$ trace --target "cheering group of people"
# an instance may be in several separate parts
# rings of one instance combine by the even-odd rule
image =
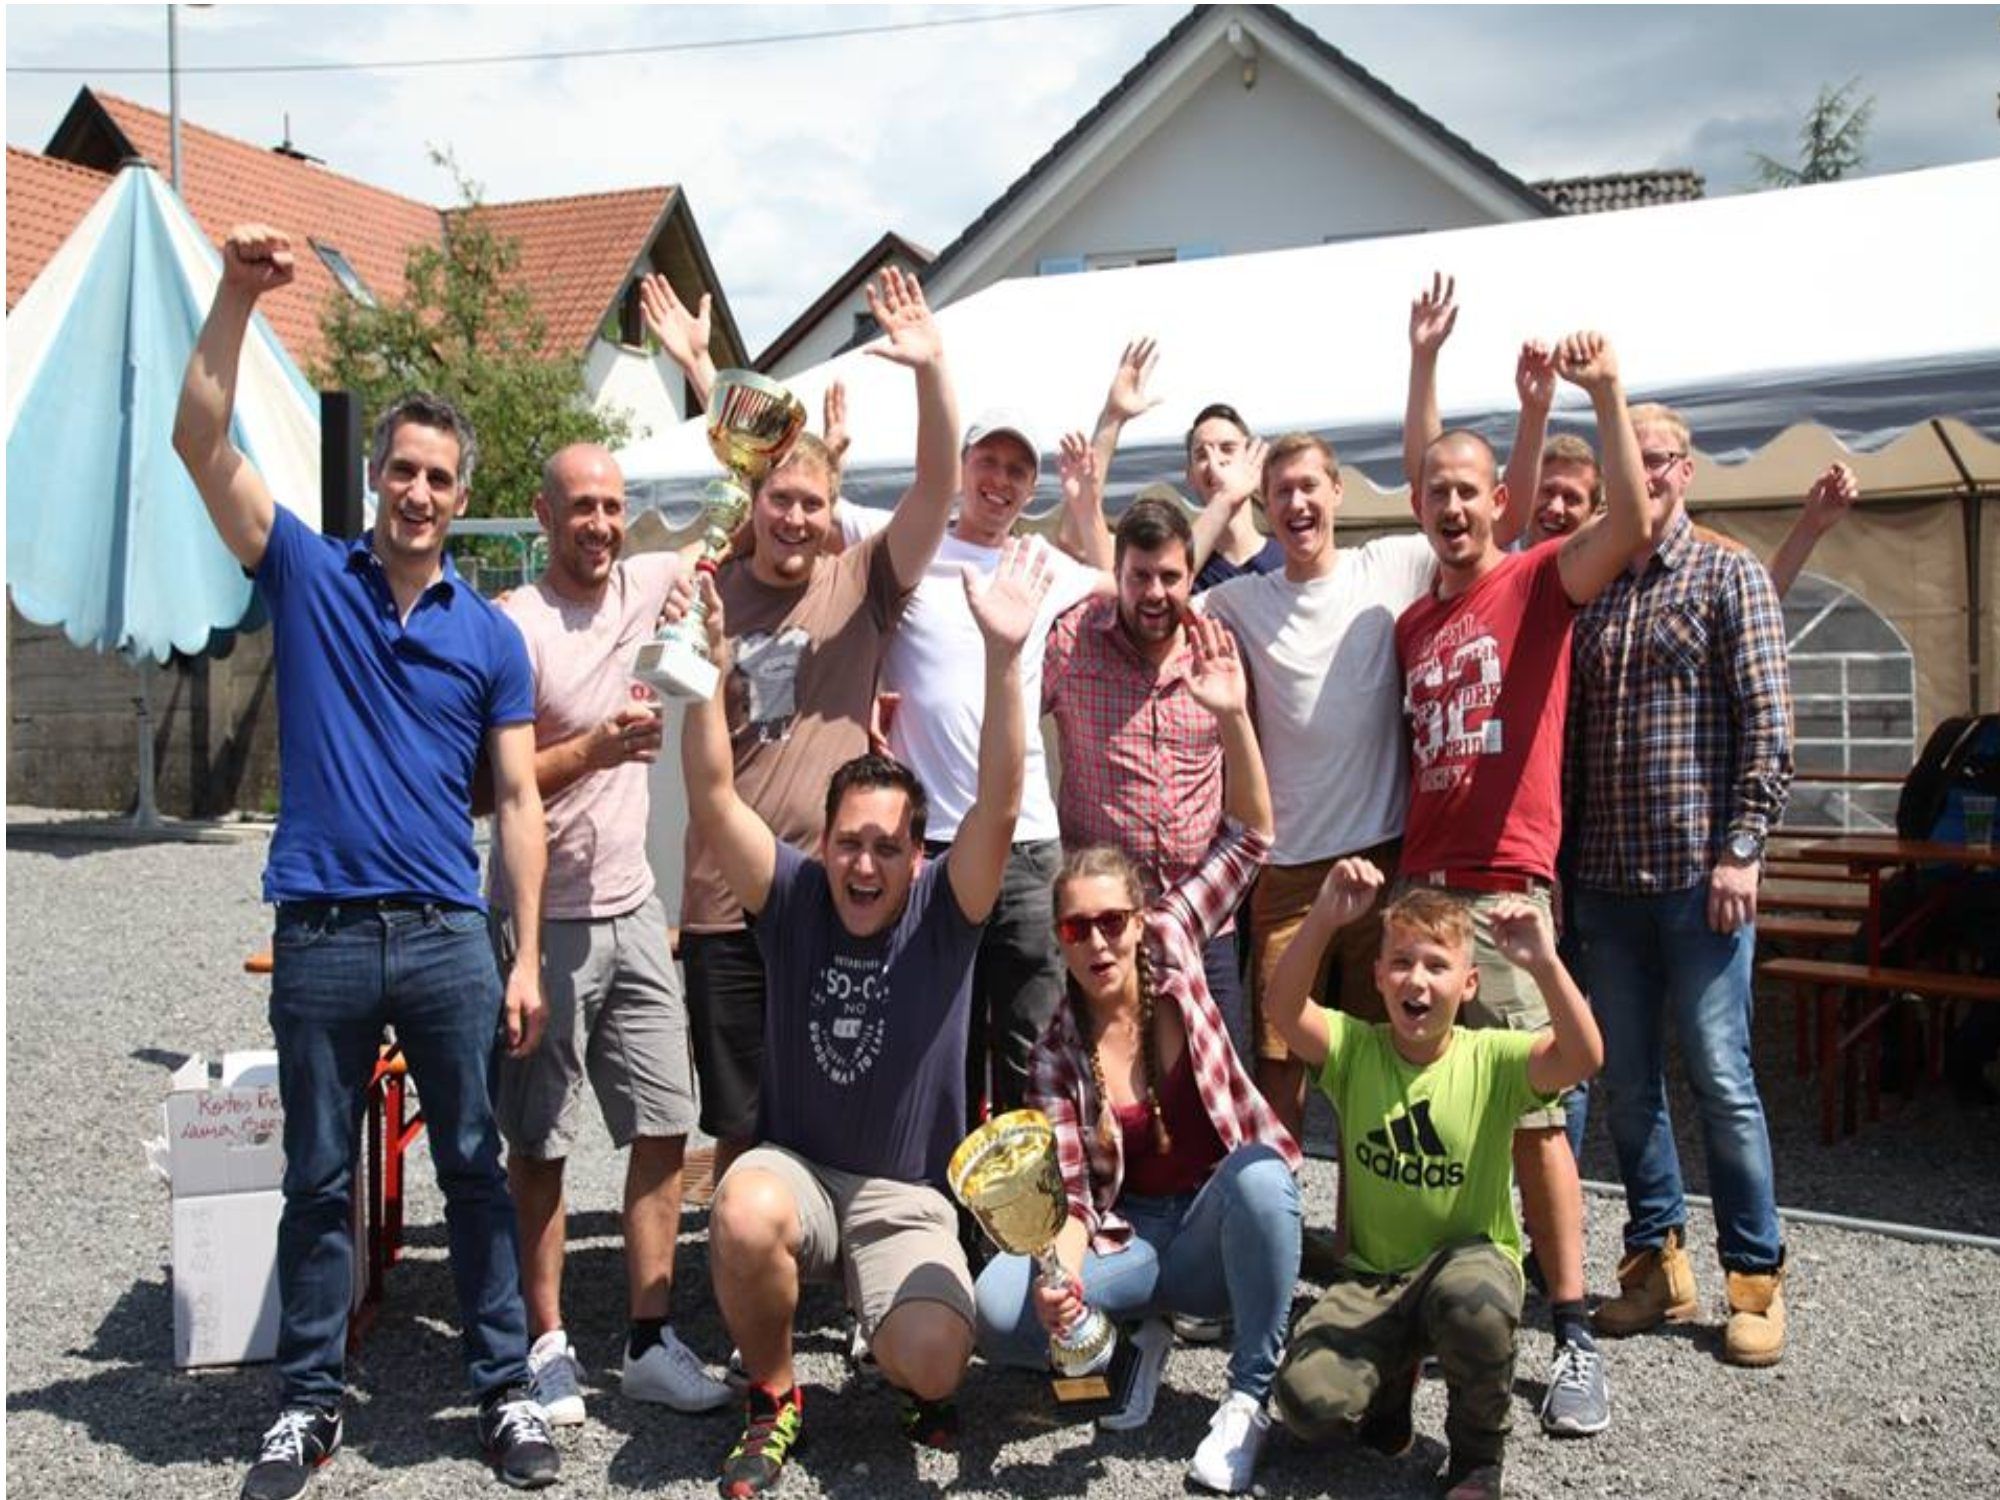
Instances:
[[[1443,277],[1413,301],[1406,459],[1418,532],[1339,548],[1340,463],[1317,435],[1259,436],[1229,405],[1202,408],[1186,432],[1188,502],[1149,487],[1111,523],[1101,502],[1122,426],[1151,406],[1152,343],[1124,350],[1095,430],[1061,438],[1058,546],[1018,531],[1050,453],[1029,421],[995,410],[961,428],[944,345],[917,282],[891,269],[868,292],[879,356],[911,370],[918,411],[913,481],[891,513],[840,502],[844,401],[761,476],[732,555],[717,568],[675,551],[625,557],[624,481],[608,451],[578,444],[550,457],[534,508],[549,541],[546,571],[495,605],[464,584],[444,548],[474,480],[475,436],[450,403],[416,394],[380,415],[369,458],[376,522],[352,543],[319,537],[278,504],[230,437],[240,343],[258,297],[292,279],[288,237],[246,225],[222,244],[223,279],[189,368],[173,437],[224,541],[253,577],[273,619],[282,786],[264,893],[277,908],[271,1009],[286,1113],[279,1359],[284,1404],[243,1484],[249,1500],[296,1496],[342,1441],[353,1145],[378,1041],[393,1025],[422,1099],[441,1187],[481,1441],[502,1480],[530,1488],[558,1478],[556,1427],[585,1420],[578,1361],[563,1326],[564,1164],[582,1129],[585,1080],[627,1161],[623,1215],[630,1312],[621,1393],[689,1413],[742,1406],[719,1489],[743,1497],[777,1485],[806,1420],[792,1352],[801,1283],[837,1281],[854,1316],[854,1357],[894,1386],[910,1441],[951,1447],[971,1358],[1038,1368],[1088,1308],[1116,1319],[1133,1350],[1130,1396],[1100,1426],[1143,1426],[1175,1338],[1229,1340],[1227,1386],[1187,1472],[1211,1491],[1246,1491],[1273,1420],[1311,1444],[1348,1434],[1390,1456],[1412,1446],[1412,1395],[1429,1358],[1447,1386],[1448,1495],[1498,1496],[1526,1285],[1541,1289],[1555,1341],[1541,1423],[1558,1436],[1603,1431],[1611,1399],[1597,1340],[1700,1314],[1664,1081],[1665,1034],[1675,1032],[1699,1109],[1727,1297],[1724,1359],[1768,1366],[1783,1353],[1785,1256],[1750,1045],[1750,971],[1760,858],[1790,785],[1790,705],[1779,595],[1857,492],[1844,467],[1823,474],[1771,568],[1688,517],[1689,431],[1668,408],[1629,405],[1613,345],[1594,331],[1521,346],[1521,425],[1504,467],[1484,437],[1440,423],[1435,368],[1459,309]],[[1052,1286],[1025,1256],[987,1255],[946,1193],[946,1163],[971,1124],[1019,1106],[1047,1115],[1068,1201]],[[696,1127],[717,1141],[708,1264],[734,1353],[718,1373],[671,1326],[685,1146]],[[1629,1208],[1616,1293],[1588,1312],[1577,1158],[1588,1079],[1599,1074]],[[677,716],[688,815],[678,954],[645,852],[649,773]],[[632,665],[663,620],[701,631],[720,685],[672,717]],[[1297,1175],[1307,1088],[1324,1093],[1339,1122],[1336,1222],[1304,1227]],[[706,402],[708,320],[655,275],[640,288],[648,329]],[[1546,430],[1560,382],[1589,396],[1599,446]],[[471,815],[491,810],[493,860],[482,888]],[[1321,1292],[1294,1322],[1301,1274]]]

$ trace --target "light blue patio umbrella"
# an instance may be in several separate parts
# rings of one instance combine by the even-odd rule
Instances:
[[[62,630],[76,646],[120,653],[140,667],[140,822],[151,822],[150,737],[146,696],[150,664],[213,649],[254,618],[251,583],[222,543],[170,442],[181,379],[221,272],[219,256],[176,195],[150,168],[138,163],[124,168],[22,296],[7,320],[7,587],[23,617]],[[318,401],[309,384],[260,316],[245,341],[233,435],[282,503],[318,529],[320,503]]]

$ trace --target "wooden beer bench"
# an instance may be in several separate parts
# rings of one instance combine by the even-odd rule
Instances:
[[[382,1042],[366,1091],[367,1104],[353,1186],[362,1206],[361,1234],[355,1250],[364,1279],[361,1293],[349,1321],[348,1344],[355,1347],[371,1326],[383,1300],[386,1271],[400,1260],[404,1225],[404,1158],[409,1148],[423,1132],[425,1122],[420,1106],[412,1109],[413,1097],[408,1085],[407,1063],[398,1042]],[[263,949],[244,960],[244,972],[269,976],[273,967],[272,952]]]
[[[1768,960],[1758,965],[1762,975],[1816,996],[1822,1143],[1831,1145],[1839,1133],[1852,1134],[1856,1128],[1855,1074],[1859,1044],[1873,1037],[1865,1079],[1869,1120],[1879,1120],[1883,1026],[1894,1005],[1906,999],[1925,1002],[1928,1009],[1928,1064],[1933,1077],[1941,1069],[1943,1040],[1941,1008],[1948,1003],[2000,1003],[2000,979],[1946,971],[1879,967],[1866,964],[1786,957]]]

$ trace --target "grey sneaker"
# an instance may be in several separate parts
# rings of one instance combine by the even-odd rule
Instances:
[[[1595,1348],[1567,1341],[1556,1346],[1546,1396],[1540,1413],[1543,1430],[1554,1436],[1589,1436],[1603,1431],[1610,1425],[1608,1387],[1602,1357]]]
[[[516,1489],[539,1489],[556,1483],[560,1472],[560,1458],[545,1412],[532,1398],[525,1384],[497,1391],[483,1402],[477,1415],[480,1441],[499,1478]]]
[[[528,1356],[530,1387],[534,1399],[542,1405],[552,1426],[575,1426],[585,1422],[585,1404],[579,1380],[576,1353],[561,1329],[543,1334],[534,1341]]]
[[[626,1351],[621,1373],[622,1394],[633,1400],[662,1404],[688,1415],[713,1411],[730,1404],[735,1397],[728,1384],[708,1373],[698,1356],[681,1341],[671,1328],[662,1328],[660,1338],[636,1360]]]
[[[1211,1345],[1221,1343],[1230,1336],[1231,1320],[1227,1317],[1202,1317],[1181,1313],[1173,1313],[1170,1320],[1173,1332],[1181,1342],[1197,1345]]]

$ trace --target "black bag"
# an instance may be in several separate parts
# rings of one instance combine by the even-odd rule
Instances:
[[[1895,821],[1900,838],[1952,843],[1964,841],[1963,798],[1966,793],[2000,794],[2000,713],[1949,717],[1936,727],[1903,784]]]

